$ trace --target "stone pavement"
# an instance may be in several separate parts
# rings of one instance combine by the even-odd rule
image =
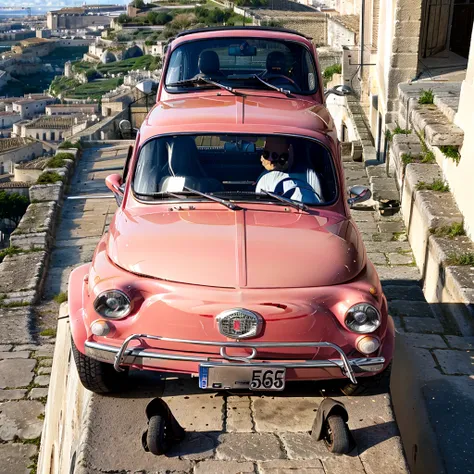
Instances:
[[[20,303],[10,302],[10,295],[0,294],[0,474],[22,474],[35,473],[38,451],[42,429],[54,348],[57,308],[57,304],[44,302],[38,306],[26,306]],[[82,262],[90,261],[97,241],[104,231],[116,207],[114,199],[108,198],[104,200],[66,201],[63,206],[61,223],[58,228],[56,244],[52,254],[50,266],[44,291],[47,301],[67,289],[67,279],[71,268]],[[70,192],[75,194],[84,193],[90,194],[105,193],[110,194],[104,184],[105,176],[122,167],[128,149],[122,145],[116,149],[111,147],[103,151],[88,149],[84,152],[75,175]],[[12,274],[13,282],[26,276],[18,269]],[[23,289],[27,283],[17,281],[18,290]]]
[[[242,472],[277,473],[336,474],[349,471],[362,474],[407,473],[407,469],[387,387],[381,387],[377,393],[363,397],[345,397],[331,384],[290,385],[283,394],[268,395],[228,394],[199,391],[196,379],[177,380],[171,377],[163,381],[155,373],[131,375],[131,390],[116,397],[92,396],[84,445],[77,451],[83,473],[136,473],[233,473]],[[68,272],[79,263],[90,260],[94,247],[106,227],[115,208],[114,199],[66,201],[48,286],[51,294],[66,290]],[[349,456],[338,457],[330,455],[322,445],[313,441],[309,434],[316,411],[324,395],[333,396],[345,403],[351,415],[350,424],[359,447]],[[156,396],[163,396],[188,433],[185,441],[167,456],[156,457],[143,451],[140,439],[146,424],[144,409],[149,400]],[[410,248],[406,242],[388,242],[399,229],[399,223],[390,223],[379,228],[375,212],[355,210],[354,215],[363,228],[371,256],[383,265],[387,265],[386,251],[397,268],[387,267],[402,278],[419,278],[417,269],[411,266]],[[93,181],[104,177],[112,171],[96,171],[107,167],[103,160],[113,151],[91,150],[83,157],[71,194],[103,193],[104,185]],[[367,183],[362,165],[350,163],[348,181]],[[419,299],[419,286],[399,288],[393,285],[400,300],[405,291]],[[118,164],[111,155],[109,166]]]

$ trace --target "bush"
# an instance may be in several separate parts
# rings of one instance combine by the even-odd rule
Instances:
[[[341,64],[335,64],[326,68],[323,73],[323,77],[326,82],[328,82],[332,79],[334,74],[341,74],[342,70],[342,68]]]
[[[8,193],[4,191],[0,191],[0,219],[8,219],[14,222],[18,225],[29,204],[29,199],[25,196],[18,193]]]
[[[70,153],[66,153],[62,152],[64,153],[58,153],[47,162],[47,167],[52,168],[60,168],[65,166],[65,160],[74,160],[74,155]]]
[[[132,21],[131,17],[124,13],[123,13],[119,15],[118,20],[117,20],[119,24],[126,24],[131,22]]]
[[[429,90],[423,90],[419,98],[418,103],[421,104],[433,104],[434,102],[434,94],[432,89],[427,89]]]
[[[21,253],[21,251],[19,248],[15,247],[9,247],[1,251],[0,252],[0,263],[3,261],[6,256],[11,255],[15,255]],[[0,300],[2,299],[0,296]]]
[[[452,159],[456,164],[459,164],[461,156],[460,155],[459,150],[457,146],[449,145],[445,145],[447,146],[440,146],[440,149],[443,154],[448,158]]]
[[[132,5],[134,7],[138,9],[141,9],[145,7],[145,3],[144,0],[133,0]]]
[[[152,25],[164,25],[172,21],[173,17],[168,13],[151,11],[146,16],[146,21]]]
[[[69,141],[65,141],[58,146],[59,149],[70,149],[74,148],[78,150],[82,150],[82,145],[80,141],[73,143]]]
[[[64,182],[64,178],[62,176],[55,172],[48,171],[41,174],[37,180],[37,184],[53,184],[59,182]]]

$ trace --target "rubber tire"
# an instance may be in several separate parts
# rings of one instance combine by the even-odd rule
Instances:
[[[71,338],[71,343],[73,355],[81,383],[87,389],[95,393],[100,394],[117,393],[125,388],[128,375],[128,368],[123,372],[116,372],[113,365],[96,360],[85,355],[80,352],[75,345]]]
[[[349,428],[346,423],[340,415],[330,415],[326,421],[326,430],[330,429],[331,434],[327,431],[324,441],[328,450],[335,455],[340,455],[349,453],[351,444]]]
[[[167,431],[166,420],[163,416],[159,415],[155,415],[150,418],[148,423],[147,440],[146,440],[148,448],[151,453],[155,455],[161,455],[168,451],[169,447],[169,443],[167,440]]]
[[[358,378],[358,383],[356,384],[349,383],[340,388],[342,393],[347,396],[356,396],[368,394],[373,391],[380,387],[385,385],[388,390],[391,370],[391,363],[386,369],[379,373],[374,376],[366,377],[362,377]]]

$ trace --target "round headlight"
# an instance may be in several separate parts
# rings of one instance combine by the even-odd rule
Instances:
[[[119,290],[109,290],[99,294],[94,303],[94,310],[103,317],[115,319],[125,318],[131,312],[131,303],[129,298],[126,294]]]
[[[375,331],[380,325],[380,315],[377,309],[372,305],[365,303],[361,303],[351,307],[346,313],[345,322],[346,326],[352,331],[358,333],[370,333]]]

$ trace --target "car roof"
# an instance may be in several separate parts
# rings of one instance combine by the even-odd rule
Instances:
[[[197,133],[259,133],[263,134],[274,133],[281,133],[311,136],[321,138],[321,135],[330,135],[335,141],[335,128],[331,117],[324,105],[308,100],[296,98],[278,97],[263,94],[243,96],[214,91],[206,95],[202,93],[189,95],[157,103],[143,124],[140,132],[142,141],[154,136],[162,134]]]
[[[278,40],[295,41],[302,43],[309,47],[312,45],[311,38],[292,30],[281,28],[249,26],[247,27],[211,27],[185,31],[177,35],[172,41],[170,45],[172,49],[185,42],[220,37],[261,38]]]

